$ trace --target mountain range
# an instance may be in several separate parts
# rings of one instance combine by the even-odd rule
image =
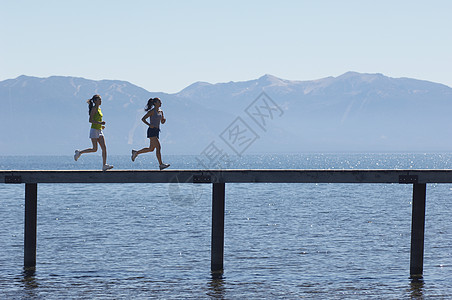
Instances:
[[[205,154],[215,148],[229,154],[326,152],[375,152],[452,151],[452,88],[438,83],[408,78],[393,78],[380,74],[368,74],[349,72],[339,76],[307,81],[284,80],[268,74],[250,81],[211,84],[206,82],[197,82],[174,94],[151,92],[126,81],[112,80],[95,81],[82,78],[55,76],[44,78],[24,76],[0,82],[0,155],[70,155],[77,149],[90,147],[87,99],[98,93],[103,98],[102,109],[106,123],[105,135],[109,154],[130,154],[131,149],[147,147],[146,128],[141,121],[147,101],[151,96],[161,98],[167,123],[161,126],[160,140],[165,154]]]

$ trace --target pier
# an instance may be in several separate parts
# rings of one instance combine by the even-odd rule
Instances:
[[[38,184],[43,183],[168,183],[195,184],[212,184],[211,271],[214,273],[223,273],[224,241],[225,195],[226,184],[241,183],[351,183],[362,184],[366,183],[385,184],[413,184],[412,205],[411,238],[410,261],[410,278],[422,278],[423,270],[426,193],[426,186],[430,183],[452,183],[452,170],[237,170],[167,170],[163,171],[145,170],[113,170],[105,172],[94,170],[0,170],[0,183],[9,184],[25,184],[24,254],[24,265],[25,269],[36,268],[37,204]]]

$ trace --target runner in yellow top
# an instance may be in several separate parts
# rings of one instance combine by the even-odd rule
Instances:
[[[99,130],[102,130],[102,119],[103,115],[99,106],[97,109],[98,110],[94,112],[94,115],[93,120],[96,122],[92,122],[91,128]]]
[[[99,106],[101,105],[102,101],[100,95],[95,95],[86,102],[89,104],[89,116],[90,114],[89,122],[91,123],[90,136],[89,136],[92,142],[93,147],[81,151],[79,150],[75,150],[74,158],[76,162],[82,154],[86,153],[97,152],[98,143],[102,150],[102,154],[103,164],[102,170],[105,171],[113,168],[113,166],[106,163],[107,157],[107,152],[106,148],[105,139],[102,131],[105,127],[105,123],[102,119],[103,115]]]

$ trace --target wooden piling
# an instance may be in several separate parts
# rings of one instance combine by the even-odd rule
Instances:
[[[225,202],[225,183],[213,183],[212,200],[212,222],[211,245],[211,271],[215,273],[219,273],[223,272],[224,243],[224,224]]]
[[[36,265],[36,247],[37,225],[37,183],[25,183],[25,217],[24,240],[24,268],[34,268]]]
[[[410,263],[410,277],[414,279],[418,278],[422,278],[423,272],[423,264],[424,242],[425,219],[426,197],[426,184],[413,183],[412,217],[411,240]]]

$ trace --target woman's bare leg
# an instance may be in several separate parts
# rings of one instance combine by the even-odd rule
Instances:
[[[93,144],[92,148],[90,148],[80,151],[80,154],[88,153],[97,152],[98,147],[97,146],[97,139],[93,138],[91,138],[92,144]]]
[[[101,148],[102,152],[103,165],[106,165],[107,157],[107,151],[106,147],[105,140],[104,136],[100,136],[97,140]]]
[[[163,164],[161,156],[161,146],[158,138],[156,137],[152,137],[151,140],[151,144],[153,149],[156,149],[156,156],[158,160],[160,166],[161,165]]]
[[[145,153],[152,152],[155,148],[154,146],[153,148],[152,138],[150,138],[150,146],[146,148],[143,148],[137,151],[136,154],[137,155]]]

